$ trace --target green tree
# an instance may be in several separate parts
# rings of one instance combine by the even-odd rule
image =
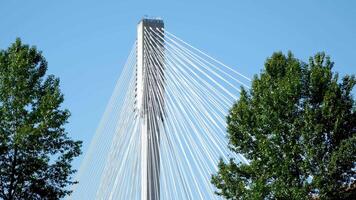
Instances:
[[[334,64],[324,53],[320,53],[311,58],[308,64],[301,62],[290,53],[286,56],[281,53],[274,53],[265,63],[265,67],[259,76],[255,76],[249,92],[242,88],[239,100],[234,104],[227,118],[227,129],[229,141],[229,147],[233,152],[241,154],[248,160],[248,164],[237,162],[233,159],[225,162],[221,160],[218,165],[219,171],[213,176],[211,181],[217,188],[216,194],[229,199],[351,199],[356,197],[355,183],[356,175],[356,120],[355,103],[351,93],[355,84],[355,77],[346,75],[339,82],[337,73],[331,72]]]
[[[53,75],[45,76],[47,68],[47,63],[45,59],[35,47],[30,47],[21,43],[20,38],[7,49],[0,51],[0,167],[0,199],[10,200],[17,199],[58,199],[64,197],[70,193],[68,186],[76,183],[70,177],[76,171],[72,169],[71,164],[72,159],[80,154],[81,142],[72,140],[68,137],[64,127],[70,114],[68,110],[60,108],[64,99],[59,87],[59,79],[54,77]]]

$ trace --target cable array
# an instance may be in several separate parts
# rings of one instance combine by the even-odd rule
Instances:
[[[137,52],[135,43],[128,58],[96,133],[82,163],[77,176],[79,184],[74,187],[74,192],[70,198],[75,199],[141,199],[141,195],[145,195],[141,189],[143,171],[142,167],[143,141],[142,129],[148,129],[157,134],[150,137],[159,142],[159,150],[155,150],[153,144],[147,148],[153,152],[153,164],[148,164],[155,170],[149,170],[146,176],[151,178],[152,186],[157,190],[154,199],[220,199],[214,194],[215,188],[210,182],[211,175],[216,173],[219,158],[227,159],[233,158],[241,162],[248,162],[245,158],[229,151],[226,135],[226,125],[225,118],[234,102],[238,99],[241,87],[249,88],[250,79],[230,67],[215,59],[164,29],[144,27],[143,45],[145,69],[144,78],[146,88],[144,96],[144,108],[140,109],[137,102]],[[141,117],[146,112],[146,118]]]

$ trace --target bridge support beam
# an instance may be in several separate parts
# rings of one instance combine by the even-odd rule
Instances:
[[[141,130],[141,200],[160,200],[160,143],[161,131],[163,130],[164,118],[164,85],[164,61],[161,59],[151,59],[155,57],[153,50],[159,50],[161,53],[163,48],[162,43],[163,34],[156,29],[158,28],[163,32],[164,24],[162,20],[154,19],[144,19],[139,22],[137,29],[137,51],[136,86],[136,101],[137,109],[139,113]],[[159,37],[155,34],[159,34],[162,38]]]

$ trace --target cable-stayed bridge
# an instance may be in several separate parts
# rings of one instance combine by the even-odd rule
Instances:
[[[143,19],[137,26],[137,36],[104,114],[76,177],[79,182],[74,188],[70,199],[81,200],[97,199],[130,200],[219,199],[214,193],[215,189],[210,182],[211,175],[217,172],[217,165],[220,158],[227,160],[232,158],[239,162],[247,162],[244,158],[229,151],[225,118],[234,102],[238,99],[241,86],[247,88],[250,84],[250,79],[191,45],[165,29],[163,21],[159,19]]]

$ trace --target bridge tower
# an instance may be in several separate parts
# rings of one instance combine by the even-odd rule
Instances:
[[[139,23],[137,27],[137,44],[136,48],[137,53],[136,80],[136,107],[140,117],[141,139],[141,200],[160,200],[160,139],[163,128],[165,111],[164,110],[164,97],[165,81],[164,73],[165,69],[164,60],[164,55],[161,53],[161,56],[157,56],[157,52],[164,52],[163,49],[164,48],[163,33],[164,24],[162,20],[158,19],[150,19],[144,18]]]

